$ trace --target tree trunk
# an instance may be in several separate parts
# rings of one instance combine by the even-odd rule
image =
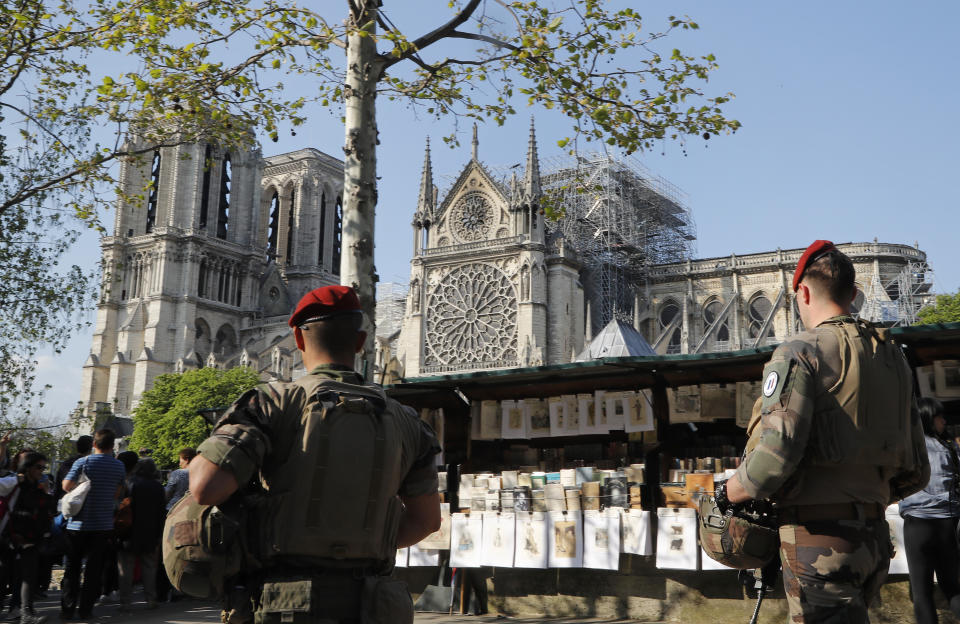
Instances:
[[[345,152],[341,270],[341,283],[353,287],[359,296],[365,315],[365,328],[368,333],[359,370],[368,380],[373,377],[375,333],[375,289],[378,279],[374,263],[374,224],[377,199],[376,178],[376,150],[377,140],[376,109],[376,87],[382,71],[382,63],[377,55],[376,45],[372,37],[353,34],[348,37],[346,82],[344,91],[345,105]],[[350,19],[366,33],[374,34],[378,0],[351,0]]]

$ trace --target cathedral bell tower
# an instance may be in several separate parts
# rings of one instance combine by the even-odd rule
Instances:
[[[246,146],[225,146],[214,143],[183,143],[146,152],[143,157],[123,160],[120,173],[121,197],[118,202],[112,235],[101,239],[104,275],[91,351],[83,368],[83,404],[89,416],[100,402],[110,404],[115,414],[128,415],[157,375],[201,367],[228,368],[241,365],[253,366],[264,379],[289,378],[298,361],[286,320],[297,298],[311,288],[339,282],[331,267],[339,267],[339,235],[343,172],[342,162],[310,148],[264,160],[252,137]],[[130,150],[149,149],[149,144],[135,136],[130,138]]]

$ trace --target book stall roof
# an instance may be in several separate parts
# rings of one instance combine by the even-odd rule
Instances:
[[[407,379],[403,382],[386,387],[388,394],[397,400],[422,407],[439,407],[463,404],[460,393],[470,400],[507,399],[591,392],[596,389],[626,389],[649,388],[661,383],[669,387],[707,383],[728,383],[759,380],[765,363],[769,360],[775,347],[767,346],[759,348],[717,353],[604,358],[591,361],[521,368],[488,370]],[[913,365],[922,364],[937,359],[960,358],[960,322],[894,328],[889,331],[894,340],[908,347]]]
[[[892,328],[890,332],[894,340],[908,347],[913,356],[912,364],[928,364],[935,360],[960,358],[960,322],[953,322]]]
[[[764,365],[773,351],[773,346],[719,353],[604,358],[590,361],[522,368],[490,370],[426,377],[413,378],[386,388],[388,395],[400,401],[424,407],[440,407],[462,402],[457,393],[462,393],[471,400],[508,399],[592,392],[596,389],[636,389],[650,387],[662,383],[670,387],[703,383],[730,383],[759,379]]]

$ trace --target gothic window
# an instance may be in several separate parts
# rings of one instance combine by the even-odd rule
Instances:
[[[154,228],[156,218],[158,203],[158,193],[160,182],[161,160],[161,155],[159,150],[155,150],[153,156],[149,193],[147,204],[147,211],[145,233],[151,233]]]
[[[296,200],[296,193],[295,189],[290,191],[290,202],[288,212],[287,226],[286,249],[285,255],[287,264],[290,264],[293,257],[294,227],[294,215]]]
[[[207,268],[206,263],[206,259],[200,261],[198,278],[197,293],[198,297],[205,297],[206,276]]]
[[[466,195],[459,200],[453,212],[451,228],[458,239],[464,242],[469,242],[486,239],[494,221],[493,209],[488,201],[482,194],[474,192]]]
[[[325,208],[325,193],[321,193],[319,208],[319,225],[318,248],[317,265],[323,266],[324,238],[325,240],[325,221],[326,217]]]
[[[332,271],[334,275],[340,275],[340,269],[342,249],[342,230],[343,216],[342,199],[338,196],[336,201],[334,229],[334,241]]]
[[[661,333],[667,329],[680,314],[681,310],[679,305],[673,301],[667,301],[661,308],[658,317]],[[669,337],[667,337],[667,345],[666,354],[681,353],[681,330],[679,325],[674,327]]]
[[[460,368],[479,368],[515,365],[517,360],[517,297],[513,284],[503,272],[490,264],[476,263],[455,268],[429,294],[427,306],[431,313],[426,320],[426,365],[450,370]]]
[[[224,361],[234,354],[239,348],[235,332],[230,325],[225,324],[218,329],[215,339],[213,351],[216,355],[219,361]]]
[[[202,318],[198,318],[195,322],[195,334],[194,351],[197,356],[197,362],[200,367],[203,367],[211,349],[211,333],[208,325]]]
[[[242,297],[242,275],[237,275],[236,283],[235,300],[234,305],[238,307],[241,305]]]
[[[704,331],[705,331],[716,322],[723,309],[723,303],[717,299],[712,299],[703,309],[703,315],[705,324]],[[712,337],[715,342],[728,342],[730,338],[728,326],[726,317],[715,330]]]
[[[222,239],[226,239],[228,230],[231,195],[231,185],[232,166],[229,153],[224,155],[221,172],[220,190],[219,199],[217,229],[216,237]]]
[[[203,174],[201,190],[201,199],[199,219],[199,229],[205,229],[207,225],[208,210],[209,206],[210,184],[212,161],[212,156],[211,145],[206,145],[203,166]]]
[[[764,324],[772,309],[772,303],[762,294],[758,294],[751,299],[748,306],[748,331],[750,338],[757,339]]]
[[[277,250],[278,230],[280,214],[280,203],[278,193],[274,192],[271,199],[269,210],[268,239],[267,240],[267,255],[268,259],[276,256]]]

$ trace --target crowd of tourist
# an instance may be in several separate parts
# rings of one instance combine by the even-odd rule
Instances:
[[[163,476],[147,450],[115,452],[115,435],[110,429],[101,429],[92,436],[81,436],[76,443],[76,453],[61,463],[53,476],[49,457],[26,447],[10,455],[11,436],[0,437],[0,611],[4,620],[18,620],[23,624],[42,624],[46,619],[35,612],[34,601],[47,596],[54,566],[64,564],[61,588],[61,619],[89,619],[97,603],[119,602],[121,612],[130,612],[135,584],[142,583],[147,609],[155,608],[160,601],[176,598],[160,562],[160,543],[166,511],[185,494],[188,482],[186,467],[197,453],[191,448],[180,451],[180,468],[171,472],[164,488]],[[80,510],[67,519],[61,512],[61,498],[89,480]]]

